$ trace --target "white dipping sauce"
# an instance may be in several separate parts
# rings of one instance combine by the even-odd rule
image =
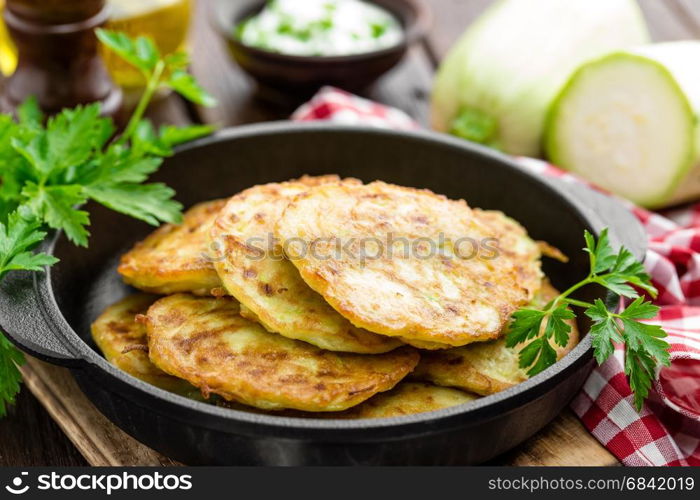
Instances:
[[[359,0],[271,0],[261,12],[241,23],[236,29],[236,35],[243,44],[270,51],[299,56],[337,56],[364,53],[394,46],[400,43],[403,37],[403,31],[400,23],[393,14],[376,5]]]

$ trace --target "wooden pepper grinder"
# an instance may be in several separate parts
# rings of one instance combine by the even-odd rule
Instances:
[[[0,101],[0,106],[4,112],[13,112],[29,96],[36,96],[40,106],[47,114],[55,114],[63,108],[95,102],[102,103],[102,115],[115,117],[121,105],[121,92],[112,82],[99,55],[94,29],[100,26],[107,20],[108,10],[105,0],[7,0],[4,17],[9,31],[18,49],[18,67],[5,84]]]

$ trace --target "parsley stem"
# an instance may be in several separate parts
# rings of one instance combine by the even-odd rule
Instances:
[[[554,310],[561,302],[565,300],[571,303],[573,299],[568,299],[568,296],[576,291],[581,288],[589,284],[594,282],[593,275],[589,275],[587,278],[581,281],[570,287],[562,293],[555,299],[551,302],[552,306],[547,309]],[[587,305],[583,307],[588,307],[591,305]]]
[[[117,144],[123,144],[130,140],[145,112],[160,84],[161,78],[165,69],[165,62],[160,59],[154,68],[153,72],[148,79],[147,84],[141,97],[132,115],[124,132],[117,141]]]
[[[550,312],[555,309],[561,302],[565,301],[569,304],[587,308],[593,306],[593,304],[587,303],[582,301],[578,301],[574,299],[568,298],[571,294],[587,285],[596,283],[605,287],[605,283],[604,279],[614,274],[610,273],[599,275],[591,273],[588,277],[572,286],[559,295],[556,299],[552,301],[546,309]]]
[[[584,308],[588,308],[593,306],[593,304],[587,302],[581,301],[575,299],[567,298],[566,301],[568,304]]]

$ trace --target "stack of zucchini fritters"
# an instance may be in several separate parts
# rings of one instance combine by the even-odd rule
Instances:
[[[228,199],[202,203],[186,212],[182,225],[163,225],[122,257],[119,272],[127,283],[147,293],[135,294],[107,308],[92,326],[93,339],[109,361],[135,377],[178,394],[243,409],[297,416],[344,418],[390,417],[441,409],[503,390],[528,378],[518,366],[518,351],[506,348],[503,337],[511,313],[528,304],[544,304],[557,295],[540,272],[541,246],[529,239],[523,227],[499,212],[478,210],[430,192],[378,182],[368,183],[325,175],[252,187]],[[558,352],[560,358],[578,341],[574,324],[570,345]]]

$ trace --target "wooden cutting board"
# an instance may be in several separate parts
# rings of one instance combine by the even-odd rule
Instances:
[[[27,356],[27,362],[22,371],[26,385],[42,404],[88,462],[94,466],[172,466],[181,465],[140,443],[120,430],[98,411],[82,393],[68,370],[48,364]],[[491,465],[546,466],[602,466],[619,465],[618,461],[589,434],[574,415],[567,409],[554,421],[539,433],[514,450],[492,461]]]

